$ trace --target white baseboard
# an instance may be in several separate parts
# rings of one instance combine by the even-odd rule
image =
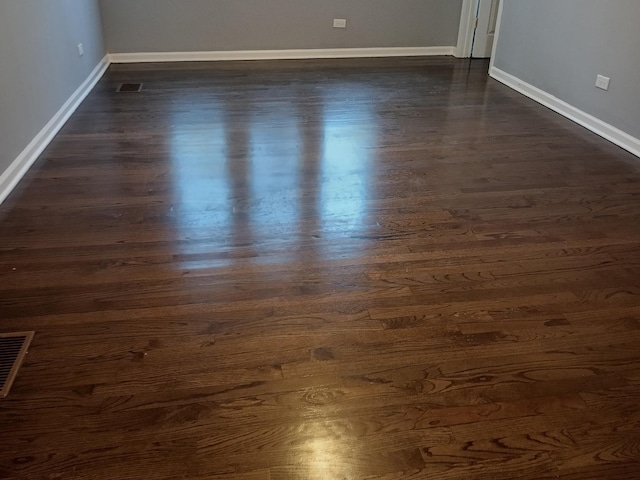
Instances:
[[[40,155],[92,90],[104,74],[109,66],[109,59],[106,55],[87,78],[70,97],[53,117],[21,153],[0,176],[0,205],[7,198]]]
[[[554,96],[496,67],[492,67],[490,70],[491,77],[539,103],[575,122],[602,137],[635,155],[640,157],[640,140],[613,126],[581,110]]]
[[[255,60],[313,59],[348,58],[388,57],[427,56],[449,56],[454,54],[456,48],[452,46],[442,47],[408,47],[386,48],[352,48],[316,49],[268,50],[179,52],[118,53],[108,55],[111,63],[130,63],[212,61]]]

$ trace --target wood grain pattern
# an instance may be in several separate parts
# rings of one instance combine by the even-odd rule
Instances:
[[[486,77],[487,62],[434,58],[133,65],[112,66],[110,70],[0,210],[0,331],[35,330],[37,334],[10,397],[0,403],[0,477],[14,479],[133,480],[444,479],[638,479],[640,472],[640,168],[636,158]],[[117,95],[117,84],[144,82],[141,94]]]

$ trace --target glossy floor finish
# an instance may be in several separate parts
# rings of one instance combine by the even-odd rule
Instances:
[[[0,211],[0,331],[33,330],[38,332],[10,397],[0,403],[0,477],[19,479],[272,480],[289,479],[639,479],[640,473],[640,160],[486,77],[487,62],[416,58],[397,59],[114,66]],[[120,83],[145,83],[142,93],[114,93]]]

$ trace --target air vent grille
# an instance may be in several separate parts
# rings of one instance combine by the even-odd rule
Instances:
[[[125,83],[120,85],[116,91],[119,93],[138,93],[142,91],[143,84],[141,83]]]
[[[11,387],[17,375],[19,369],[28,351],[28,348],[34,336],[34,332],[22,332],[20,333],[14,333],[0,334],[0,398],[5,398],[8,394]]]

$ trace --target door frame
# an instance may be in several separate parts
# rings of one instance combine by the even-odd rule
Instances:
[[[498,14],[495,32],[493,48],[492,53],[490,60],[489,72],[492,72],[494,68],[496,55],[495,54],[498,43],[500,30],[502,22],[504,5],[507,0],[502,0],[499,5]]]
[[[454,55],[458,58],[470,58],[472,53],[473,42],[476,26],[475,22],[480,2],[480,0],[463,0],[460,23],[459,30],[458,40]],[[501,22],[504,3],[509,0],[502,0],[499,5],[498,16],[494,41],[494,53],[497,43]],[[491,61],[492,67],[494,56],[492,52]]]
[[[455,53],[455,56],[459,58],[470,58],[471,56],[475,26],[476,13],[479,5],[479,0],[463,0],[457,45]]]

